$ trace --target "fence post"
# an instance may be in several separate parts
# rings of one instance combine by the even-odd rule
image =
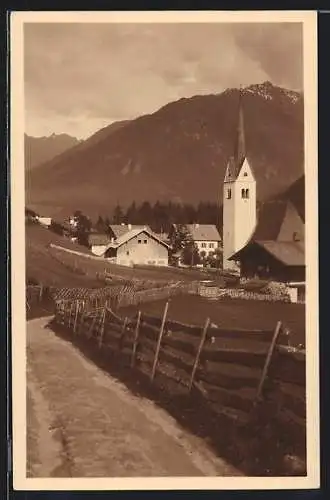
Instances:
[[[71,320],[73,307],[73,302],[71,302],[69,312],[69,319],[68,326],[70,329],[71,324]]]
[[[140,324],[141,316],[141,311],[139,311],[136,325],[135,332],[133,348],[131,362],[131,367],[133,367],[135,363],[135,359],[138,341]]]
[[[158,340],[155,353],[154,361],[151,374],[151,381],[153,381],[155,375],[159,354],[161,343],[161,342],[163,335],[166,318],[168,310],[169,302],[167,301],[165,305],[161,326],[160,328]]]
[[[76,302],[75,318],[74,321],[74,325],[73,330],[75,334],[76,332],[77,322],[78,314],[80,307],[80,303],[78,299]]]
[[[94,312],[94,316],[91,323],[90,327],[87,333],[87,337],[90,338],[91,338],[94,326],[95,326],[96,318],[97,318],[97,314],[98,313]]]
[[[189,393],[191,390],[192,386],[195,375],[198,365],[201,352],[203,348],[205,342],[210,320],[208,317],[205,322],[203,330],[202,329],[202,334],[199,346],[197,352],[196,357],[191,375],[189,386]]]
[[[121,333],[119,339],[119,343],[118,345],[120,351],[122,348],[122,343],[126,332],[126,328],[128,320],[128,318],[126,317],[124,318],[124,322],[123,324]]]
[[[100,349],[102,346],[103,340],[105,328],[105,323],[106,311],[106,307],[104,307],[102,314],[101,324],[100,329],[99,341],[98,346]]]
[[[85,314],[85,302],[83,299],[82,304],[82,311],[79,327],[79,334],[80,334],[83,327]]]
[[[265,363],[262,374],[257,391],[257,392],[254,404],[255,404],[259,401],[267,375],[269,367],[274,350],[276,343],[277,340],[282,327],[282,325],[281,321],[278,321],[276,326],[272,340],[268,351]]]

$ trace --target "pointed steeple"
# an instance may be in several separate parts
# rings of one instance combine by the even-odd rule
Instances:
[[[238,114],[238,119],[236,133],[235,147],[234,151],[235,171],[236,176],[237,176],[246,156],[246,146],[245,139],[244,120],[243,110],[242,95],[242,91],[240,87],[239,93]]]

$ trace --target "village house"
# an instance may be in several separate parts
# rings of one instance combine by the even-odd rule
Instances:
[[[222,249],[222,239],[216,226],[212,224],[202,224],[196,223],[194,224],[187,224],[183,225],[192,241],[195,245],[201,258],[209,258],[213,256],[217,249]],[[168,240],[173,243],[180,226],[176,224],[172,224],[168,237]],[[175,258],[181,263],[181,250],[171,256]]]
[[[168,266],[168,261],[170,245],[160,238],[147,227],[135,227],[127,231],[123,231],[121,235],[116,238],[114,236],[95,234],[90,234],[90,244],[94,254],[105,258],[116,264],[128,266],[137,265],[147,265]]]
[[[111,238],[108,234],[104,233],[91,232],[88,237],[88,245],[92,253],[97,256],[103,256],[109,244],[114,241],[114,238]]]
[[[204,255],[205,257],[212,256],[217,248],[221,248],[221,237],[218,230],[215,225],[209,224],[202,224],[196,223],[194,224],[187,224],[186,226],[189,233],[194,243],[198,249],[200,255]]]
[[[36,218],[37,222],[41,225],[48,228],[50,227],[52,223],[52,219],[51,217],[39,216],[37,214]]]

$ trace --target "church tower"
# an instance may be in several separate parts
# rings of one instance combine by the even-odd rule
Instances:
[[[244,126],[244,121],[242,95],[240,90],[239,96],[238,117],[237,126],[235,132],[235,142],[234,155],[229,159],[226,170],[223,187],[223,270],[239,270],[238,265],[233,261],[228,260],[232,255],[244,247],[253,234],[256,224],[256,181],[252,170],[246,156],[246,144]]]

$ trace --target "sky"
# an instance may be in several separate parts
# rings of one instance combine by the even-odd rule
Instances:
[[[24,24],[24,77],[25,99],[25,130],[28,135],[37,136],[65,133],[83,139],[115,121],[129,119],[153,112],[169,102],[194,95],[220,93],[229,88],[270,81],[274,84],[293,90],[302,90],[302,25],[298,23],[157,23],[150,24],[98,23],[30,23]]]

